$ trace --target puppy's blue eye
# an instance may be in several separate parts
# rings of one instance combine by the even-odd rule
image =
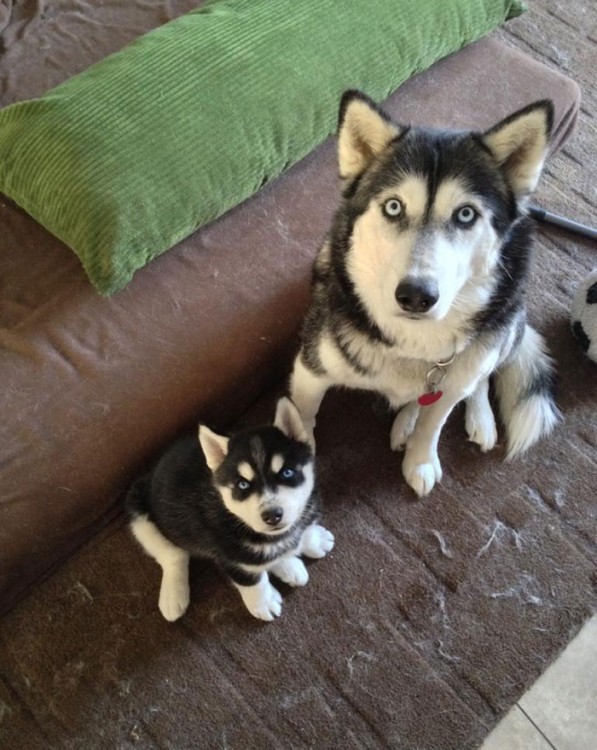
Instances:
[[[294,477],[296,471],[290,468],[285,468],[280,472],[280,476],[285,479],[289,479]]]
[[[247,490],[250,486],[250,484],[247,480],[243,479],[239,479],[236,484],[237,488],[243,491]]]
[[[401,201],[396,198],[389,198],[383,205],[383,210],[384,214],[390,218],[396,218],[401,215],[403,211],[403,207]]]
[[[457,210],[454,214],[454,219],[459,225],[463,226],[471,226],[475,222],[478,217],[478,213],[474,207],[470,205],[464,205]]]

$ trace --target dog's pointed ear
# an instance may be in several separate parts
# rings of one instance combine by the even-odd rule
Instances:
[[[551,100],[542,100],[529,105],[506,118],[482,135],[482,139],[502,169],[517,198],[523,198],[531,194],[536,188],[547,153],[553,123],[554,109]]]
[[[273,425],[280,430],[288,437],[301,442],[308,443],[308,437],[300,415],[297,408],[290,399],[286,397],[282,397],[277,403],[276,412]]]
[[[343,94],[340,105],[338,128],[338,156],[341,179],[352,179],[361,174],[375,157],[382,153],[389,143],[400,134],[401,129],[390,120],[374,101],[360,91],[350,90]]]
[[[228,448],[229,438],[219,435],[215,433],[204,425],[200,425],[198,431],[198,438],[209,468],[213,473],[219,468],[227,454]]]

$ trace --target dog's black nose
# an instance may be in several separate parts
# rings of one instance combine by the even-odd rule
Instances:
[[[406,279],[400,283],[396,289],[395,296],[398,303],[402,309],[408,312],[419,313],[424,313],[429,311],[437,302],[439,298],[439,292],[435,282],[428,280],[412,280]]]
[[[280,523],[282,519],[283,515],[283,511],[280,507],[275,507],[266,510],[262,512],[261,516],[264,522],[269,525],[274,526]]]

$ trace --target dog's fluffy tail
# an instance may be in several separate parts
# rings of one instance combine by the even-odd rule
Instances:
[[[553,362],[547,353],[544,339],[532,327],[526,325],[522,339],[518,347],[510,357],[495,373],[495,384],[502,420],[506,429],[508,444],[507,461],[525,451],[542,437],[550,433],[561,417],[553,397],[555,376]]]

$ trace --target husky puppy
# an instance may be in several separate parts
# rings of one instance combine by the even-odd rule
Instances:
[[[370,99],[358,91],[347,91],[341,100],[338,139],[339,165],[344,191],[332,227],[314,263],[312,303],[304,324],[302,345],[291,376],[290,392],[312,441],[315,418],[326,389],[335,385],[381,392],[398,412],[391,431],[392,449],[406,448],[402,466],[405,479],[420,497],[428,493],[443,475],[436,450],[441,430],[454,405],[466,398],[466,429],[470,439],[486,451],[494,447],[498,435],[488,396],[488,378],[493,375],[502,418],[508,437],[508,458],[523,452],[552,429],[560,416],[552,397],[553,368],[542,337],[526,323],[524,295],[532,241],[532,222],[525,214],[525,202],[537,185],[547,150],[553,118],[553,104],[545,99],[525,107],[483,133],[439,131],[396,124]]]
[[[133,485],[125,501],[133,535],[162,568],[159,608],[165,618],[171,622],[182,616],[189,603],[188,569],[190,555],[214,560],[238,589],[247,608],[254,617],[268,621],[281,614],[281,595],[269,580],[268,571],[290,586],[304,586],[308,580],[308,572],[300,557],[323,558],[334,546],[334,535],[317,523],[321,515],[321,503],[314,485],[314,460],[298,411],[288,399],[282,398],[278,403],[273,426],[241,432],[229,438],[216,434],[203,425],[199,427],[199,445],[195,437],[183,439],[166,453],[151,472]]]

